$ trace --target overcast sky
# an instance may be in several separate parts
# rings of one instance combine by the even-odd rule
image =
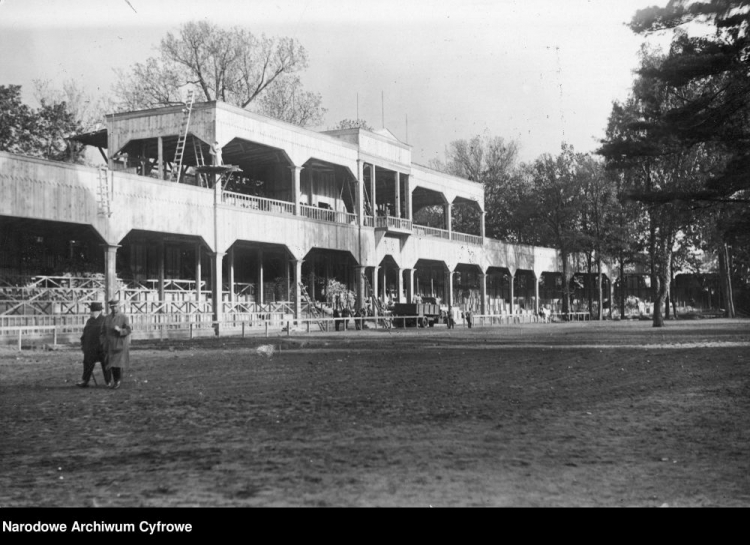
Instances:
[[[424,165],[432,157],[444,158],[445,147],[452,141],[477,135],[498,136],[519,142],[522,160],[532,160],[542,153],[557,154],[563,140],[583,152],[593,151],[603,136],[612,101],[627,98],[642,39],[625,26],[638,8],[665,4],[667,0],[209,0],[0,0],[0,85],[22,84],[25,101],[32,104],[31,81],[46,78],[56,86],[73,77],[94,94],[111,93],[115,67],[124,69],[153,55],[161,38],[187,20],[207,19],[223,26],[241,25],[256,34],[296,37],[307,50],[310,68],[301,76],[306,89],[320,93],[327,111],[324,130],[345,118],[363,118],[376,129],[385,126],[413,147],[413,160]]]

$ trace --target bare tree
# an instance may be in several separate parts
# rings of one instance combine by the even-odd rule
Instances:
[[[266,90],[255,102],[257,111],[265,115],[303,127],[318,126],[322,124],[324,115],[327,110],[322,107],[322,95],[303,90],[301,81],[297,75],[292,76],[282,76],[269,86]]]
[[[114,105],[110,99],[92,94],[85,91],[76,80],[72,79],[64,81],[61,88],[55,88],[50,80],[34,79],[33,84],[33,96],[40,105],[66,103],[67,110],[80,125],[84,131],[96,130],[103,123],[105,114],[114,110]]]
[[[303,92],[297,74],[309,66],[305,48],[292,38],[269,38],[264,35],[257,37],[247,30],[239,27],[225,29],[206,21],[184,23],[176,33],[169,32],[160,42],[158,58],[149,58],[143,63],[137,63],[128,71],[116,71],[118,78],[114,91],[122,109],[135,109],[174,104],[182,101],[182,92],[185,87],[193,87],[199,90],[204,101],[220,100],[244,109],[269,93],[257,110],[299,124],[319,123],[324,112],[319,95]]]
[[[369,125],[365,120],[361,119],[351,120],[353,119],[343,119],[336,124],[331,130],[336,130],[356,128],[361,128],[370,131],[374,131],[374,128]]]

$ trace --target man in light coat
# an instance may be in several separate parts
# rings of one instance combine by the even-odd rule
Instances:
[[[104,319],[100,335],[102,344],[108,360],[108,367],[112,373],[112,379],[111,388],[116,389],[120,387],[124,369],[129,365],[129,350],[130,336],[132,329],[127,316],[121,313],[119,306],[119,301],[114,299],[107,302],[110,312]]]

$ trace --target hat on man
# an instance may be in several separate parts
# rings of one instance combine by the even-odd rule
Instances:
[[[115,306],[119,305],[119,301],[116,299],[112,299],[108,301],[108,306]]]
[[[89,304],[90,310],[91,311],[101,311],[103,310],[102,303],[100,302],[93,302]]]

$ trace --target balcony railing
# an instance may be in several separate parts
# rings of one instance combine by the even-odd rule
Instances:
[[[420,236],[428,236],[440,238],[450,240],[450,232],[446,230],[439,229],[415,224],[413,227],[413,234]]]
[[[462,242],[470,244],[483,245],[483,238],[478,236],[462,233],[451,232],[451,239],[458,242]]]
[[[375,217],[376,222],[375,226],[378,227],[392,228],[395,229],[412,231],[412,221],[408,219],[400,218],[393,216]]]
[[[357,225],[357,218],[356,214],[331,210],[307,205],[300,205],[300,211],[301,215],[311,219],[333,223]]]
[[[222,193],[222,202],[229,205],[254,210],[261,212],[267,212],[294,215],[294,203],[236,193],[224,191]]]
[[[366,227],[374,227],[374,218],[373,216],[369,216],[365,215],[364,218],[363,225]]]
[[[413,234],[420,236],[435,237],[458,242],[483,246],[483,238],[479,236],[462,233],[450,232],[446,230],[419,225],[413,225]]]

